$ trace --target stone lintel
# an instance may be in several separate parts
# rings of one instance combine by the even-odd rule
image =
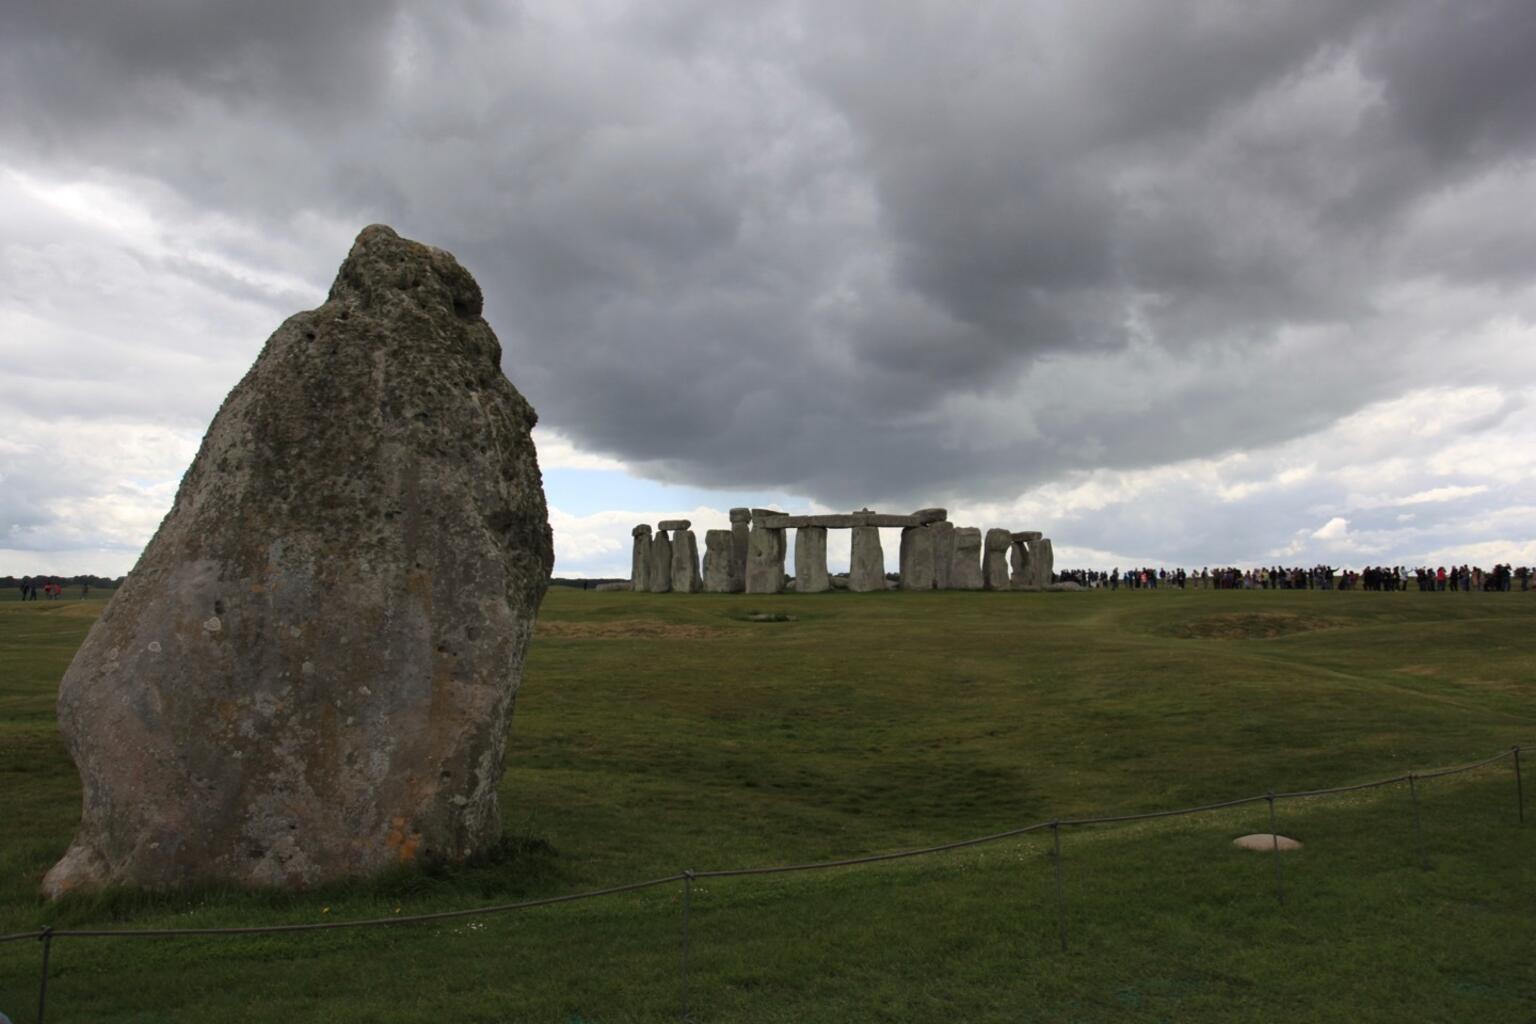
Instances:
[[[1031,542],[1040,540],[1043,535],[1041,531],[1020,531],[1011,533],[1011,539],[1016,542]]]
[[[649,524],[639,524],[632,529],[632,537],[650,536],[652,531]]]
[[[679,519],[677,520],[668,520],[660,521],[657,525],[657,531],[688,530],[691,526],[691,520]]]
[[[911,517],[919,521],[916,525],[925,525],[929,523],[938,522],[947,519],[947,509],[941,508],[924,508],[911,513]]]

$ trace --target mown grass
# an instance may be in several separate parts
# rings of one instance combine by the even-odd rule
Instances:
[[[101,603],[65,601],[0,606],[0,933],[54,926],[219,926],[391,916],[553,895],[678,872],[836,858],[949,841],[1049,819],[1181,806],[1245,795],[1356,782],[1471,760],[1536,738],[1535,595],[1192,592],[1099,594],[643,595],[552,590],[517,705],[503,797],[508,833],[502,848],[475,865],[417,870],[308,893],[116,893],[43,905],[36,883],[69,842],[78,812],[78,785],[51,720],[56,682]],[[1233,836],[1269,828],[1263,803],[1195,817],[1065,831],[1061,865],[1069,949],[1061,952],[1049,832],[930,857],[814,873],[698,881],[692,893],[689,1005],[695,1020],[1531,1021],[1536,1018],[1536,788],[1522,829],[1509,762],[1419,786],[1427,870],[1423,870],[1406,786],[1279,805],[1281,829],[1307,845],[1283,861],[1286,902],[1277,902],[1272,858],[1232,850]],[[53,949],[49,1020],[624,1021],[675,1018],[680,1010],[680,885],[591,901],[396,929],[245,938],[59,941]],[[37,995],[38,943],[0,945],[0,1011],[28,1020]]]

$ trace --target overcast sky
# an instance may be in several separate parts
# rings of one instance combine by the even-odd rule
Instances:
[[[829,510],[947,506],[958,524],[1045,530],[1061,565],[1536,561],[1536,8],[1529,0],[1161,0],[1157,3],[465,0],[427,4],[293,0],[7,0],[0,21],[0,572],[127,572],[159,521],[216,408],[284,317],[319,303],[358,229],[375,221],[454,252],[480,281],[509,377],[534,404],[560,575],[627,575],[630,525],[683,513],[699,528],[725,526],[730,505]]]

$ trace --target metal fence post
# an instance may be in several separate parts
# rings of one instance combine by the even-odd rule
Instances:
[[[1055,866],[1055,881],[1058,909],[1058,926],[1061,950],[1066,953],[1068,946],[1067,938],[1066,903],[1062,872],[1060,836],[1060,821],[1052,821],[1051,826],[1053,834],[1053,858]]]
[[[1517,745],[1512,748],[1516,783],[1517,787],[1517,806],[1519,823],[1523,826],[1525,818],[1524,813],[1523,786],[1520,757],[1520,747]]]
[[[1417,843],[1419,849],[1422,868],[1427,871],[1430,867],[1423,835],[1420,807],[1417,793],[1415,773],[1409,773],[1408,777],[1414,817],[1414,826]]]
[[[39,936],[42,946],[42,962],[38,997],[37,1024],[43,1024],[45,1017],[46,995],[53,928],[46,925]]]
[[[1276,821],[1275,796],[1272,790],[1266,795],[1272,839],[1274,856],[1274,870],[1277,899],[1282,905],[1285,901],[1279,840]]]
[[[681,969],[681,1020],[685,1021],[689,1020],[689,963],[690,941],[691,891],[695,872],[691,869],[686,869],[683,874]]]

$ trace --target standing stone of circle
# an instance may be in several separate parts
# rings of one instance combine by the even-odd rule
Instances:
[[[498,792],[512,710],[527,646],[554,557],[531,428],[536,414],[501,371],[501,346],[483,318],[480,288],[451,255],[376,224],[361,231],[321,307],[286,319],[221,406],[159,529],[84,641],[60,684],[57,717],[83,787],[82,819],[72,844],[42,882],[48,897],[112,886],[163,888],[192,884],[274,887],[313,886],[377,872],[410,860],[461,859],[492,848],[502,836]]]
[[[1035,587],[1042,588],[1051,585],[1053,580],[1054,564],[1052,542],[1048,537],[1030,543],[1030,565]]]
[[[737,570],[733,547],[734,540],[733,531],[717,529],[705,531],[705,551],[703,557],[702,590],[712,593],[735,593],[744,590],[744,580]]]
[[[951,589],[964,590],[982,590],[984,585],[981,566],[982,536],[980,529],[973,527],[954,528],[954,545],[949,584]]]
[[[649,589],[651,558],[651,527],[647,524],[639,524],[632,529],[633,542],[631,586],[632,591],[645,591]]]
[[[666,593],[672,590],[672,568],[673,556],[671,539],[665,531],[658,529],[651,544],[650,593]]]
[[[697,593],[701,588],[701,581],[696,536],[692,530],[684,527],[676,529],[672,536],[672,557],[671,564],[672,592]]]
[[[1030,562],[1030,554],[1024,534],[1016,532],[1010,535],[1011,544],[1010,549],[1010,586],[1014,589],[1031,589],[1035,587]]]
[[[831,589],[827,568],[827,531],[825,527],[810,526],[797,528],[795,538],[795,567],[796,589],[798,593],[819,593]]]
[[[985,538],[985,548],[982,573],[984,590],[1006,590],[1010,587],[1007,560],[1007,554],[1012,542],[1009,531],[998,528],[988,529]]]
[[[731,508],[729,512],[732,545],[731,549],[734,562],[733,574],[744,581],[747,559],[749,531],[751,512],[749,508]]]
[[[852,528],[849,583],[848,590],[856,592],[872,592],[886,590],[886,585],[882,546],[878,528],[873,526],[857,526]]]
[[[784,566],[787,547],[784,530],[769,528],[763,525],[763,520],[781,514],[772,510],[754,509],[752,515],[752,525],[749,535],[748,555],[745,580],[745,592],[767,594],[780,593],[784,590],[785,578]]]
[[[934,535],[928,526],[903,527],[900,544],[900,587],[904,590],[933,590],[935,574],[934,565]]]
[[[930,524],[928,528],[933,532],[934,588],[942,590],[951,589],[955,542],[955,526],[949,521],[940,521]]]

